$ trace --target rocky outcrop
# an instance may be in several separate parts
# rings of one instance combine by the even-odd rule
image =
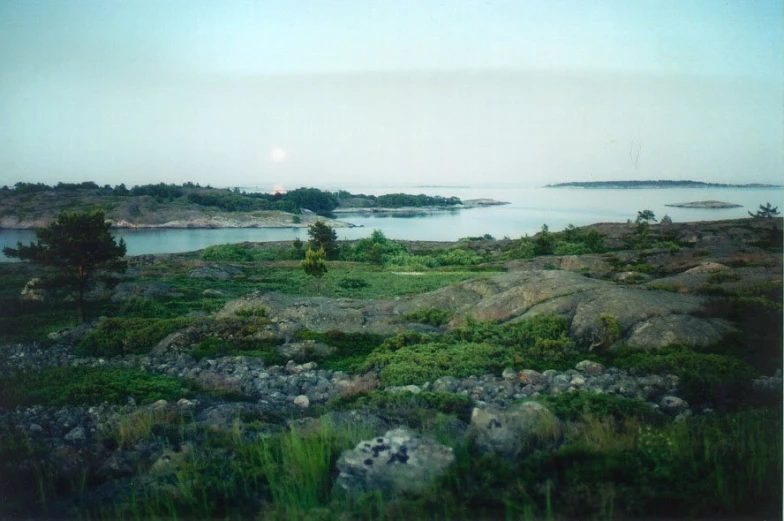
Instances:
[[[481,454],[491,454],[504,458],[518,458],[538,449],[551,448],[561,440],[563,434],[560,422],[548,409],[536,402],[524,402],[512,406],[504,411],[491,408],[483,409],[477,408],[473,410],[468,433],[469,438]]]
[[[442,445],[404,428],[389,431],[382,436],[361,442],[353,449],[342,453],[336,465],[340,473],[334,486],[339,493],[355,498],[366,492],[378,490],[388,497],[404,493],[419,493],[425,489],[454,463],[455,457],[451,448]]]

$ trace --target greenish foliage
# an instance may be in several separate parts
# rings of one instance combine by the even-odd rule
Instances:
[[[170,309],[162,303],[152,299],[136,296],[131,296],[124,301],[120,306],[119,314],[124,317],[133,318],[165,318],[171,315]]]
[[[620,356],[613,361],[616,366],[629,370],[636,374],[669,373],[679,376],[679,389],[685,399],[692,405],[706,403],[715,406],[725,406],[736,405],[742,401],[756,372],[749,364],[737,358],[723,355],[698,353],[685,349],[658,353],[642,353]]]
[[[80,212],[61,212],[54,222],[45,227],[36,229],[36,242],[26,246],[19,242],[16,248],[5,247],[2,252],[8,257],[31,261],[42,266],[56,269],[71,283],[78,296],[79,321],[83,321],[84,301],[84,291],[97,269],[105,269],[123,272],[126,268],[126,262],[119,260],[126,254],[126,246],[122,238],[118,244],[109,232],[111,223],[107,222],[102,211]]]
[[[599,315],[593,341],[590,347],[590,351],[596,348],[607,349],[620,338],[621,329],[616,316],[607,313],[603,313]]]
[[[579,255],[604,252],[603,235],[593,228],[578,228],[570,224],[560,232],[551,232],[545,223],[540,231],[534,238],[523,237],[517,241],[513,241],[512,245],[505,252],[506,258],[516,258],[527,259],[542,255]]]
[[[269,311],[266,307],[260,306],[253,307],[243,308],[238,310],[234,312],[234,315],[238,317],[249,318],[254,318],[261,319],[266,323],[269,316]]]
[[[309,248],[306,252],[305,259],[301,261],[301,265],[305,273],[309,276],[320,280],[326,274],[327,270],[325,249],[321,248],[314,250]]]
[[[364,361],[368,354],[381,345],[386,337],[379,335],[367,333],[352,333],[335,330],[328,331],[323,333],[306,330],[297,332],[298,339],[317,341],[335,348],[335,352],[318,363],[322,368],[335,371],[352,371],[356,366]]]
[[[741,280],[741,276],[736,273],[724,271],[719,271],[721,272],[714,273],[708,276],[705,283],[712,284],[720,284],[728,282],[735,282]]]
[[[637,224],[644,222],[648,223],[649,222],[656,222],[657,220],[653,211],[645,209],[647,210],[638,211],[637,217],[635,221]]]
[[[462,342],[455,342],[448,345],[440,343],[420,344],[413,346],[407,346],[393,352],[374,352],[369,356],[362,368],[380,368],[379,379],[385,385],[422,384],[446,376],[452,376],[458,378],[488,373],[500,374],[501,370],[514,362],[509,349],[496,345]]]
[[[9,409],[19,406],[40,405],[53,406],[76,405],[92,405],[107,402],[113,404],[124,404],[131,398],[140,404],[147,404],[161,399],[172,400],[192,396],[198,388],[176,377],[152,374],[142,370],[128,369],[115,369],[88,367],[57,367],[36,371],[24,372],[0,379],[0,408]]]
[[[561,419],[569,421],[576,421],[587,415],[601,418],[611,416],[618,421],[629,418],[634,418],[647,423],[661,423],[665,417],[649,403],[640,399],[633,399],[615,395],[591,393],[591,392],[578,391],[537,397],[535,400],[543,404],[552,412]]]
[[[100,357],[147,353],[161,340],[168,335],[187,326],[191,320],[182,318],[168,319],[133,318],[124,319],[118,318],[106,318],[100,322],[96,328],[88,333],[79,344],[76,351],[79,355]]]
[[[250,356],[262,358],[269,365],[283,364],[287,361],[279,356],[275,348],[285,342],[282,338],[272,337],[259,339],[241,338],[229,338],[209,337],[200,341],[190,354],[197,360],[206,359],[213,359],[225,356]]]
[[[344,277],[337,282],[337,286],[342,289],[350,290],[355,289],[360,289],[369,287],[371,285],[363,279],[355,277]]]
[[[202,251],[200,256],[202,260],[215,261],[248,262],[256,260],[253,253],[249,247],[243,244],[222,244],[218,245],[209,246]]]
[[[773,207],[769,201],[766,205],[760,205],[759,209],[756,213],[748,212],[751,217],[758,218],[771,218],[779,215],[778,207]]]
[[[370,391],[366,393],[360,393],[337,399],[329,403],[329,408],[335,410],[350,410],[366,408],[382,412],[386,414],[403,411],[414,411],[420,409],[425,409],[455,416],[462,421],[469,423],[474,403],[472,399],[466,395],[444,392],[434,392],[424,391],[416,394],[408,392],[391,393],[386,391]]]
[[[454,317],[454,313],[451,311],[446,309],[430,308],[423,308],[405,314],[395,319],[394,322],[399,323],[419,323],[437,327],[441,326],[449,322]]]
[[[310,238],[308,244],[308,248],[316,251],[320,249],[324,250],[327,260],[336,260],[339,254],[339,250],[337,242],[337,235],[334,229],[319,220],[312,224],[308,228],[308,234]]]

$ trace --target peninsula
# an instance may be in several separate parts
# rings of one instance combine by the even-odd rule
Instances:
[[[55,186],[20,182],[12,187],[0,187],[0,229],[30,229],[47,225],[63,210],[76,211],[103,210],[115,228],[275,228],[306,227],[319,219],[334,227],[353,227],[351,223],[335,220],[336,214],[350,214],[385,213],[402,215],[415,213],[474,208],[508,203],[485,199],[463,201],[459,198],[398,193],[379,195],[354,194],[344,190],[333,192],[312,188],[301,188],[283,193],[249,193],[237,189],[217,188],[190,183],[180,185],[159,183],[128,188],[123,184],[113,187],[106,185],[102,187],[93,182],[73,183],[60,183]]]
[[[651,189],[674,188],[778,188],[782,185],[775,185],[758,183],[740,184],[712,183],[689,180],[617,180],[615,181],[602,181],[570,182],[551,184],[544,186],[547,188],[582,188],[605,189]]]
[[[743,205],[713,200],[708,200],[706,201],[700,201],[681,203],[670,204],[664,205],[668,207],[685,208],[717,209],[739,208]]]

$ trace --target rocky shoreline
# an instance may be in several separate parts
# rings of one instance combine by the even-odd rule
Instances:
[[[667,204],[667,207],[699,209],[721,209],[738,208],[743,206],[737,204],[712,200],[700,201],[681,203]]]

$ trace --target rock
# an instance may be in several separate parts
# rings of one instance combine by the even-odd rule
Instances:
[[[114,289],[110,298],[113,303],[122,302],[133,296],[155,300],[165,297],[177,296],[177,294],[171,287],[163,283],[157,282],[124,282],[117,285]]]
[[[729,268],[726,266],[721,264],[710,262],[705,262],[693,268],[687,270],[683,273],[692,275],[695,274],[706,274],[714,273],[727,270]]]
[[[512,380],[518,377],[518,372],[510,368],[505,368],[502,373],[502,378],[506,380]]]
[[[162,399],[158,400],[150,405],[151,409],[156,410],[160,410],[164,409],[168,406],[168,402],[166,400]]]
[[[49,297],[49,293],[43,286],[44,284],[41,278],[33,278],[27,282],[21,292],[20,296],[23,301],[32,301],[45,302]]]
[[[480,453],[491,454],[504,458],[515,458],[526,454],[535,449],[551,447],[558,443],[563,435],[560,422],[550,411],[539,403],[530,401],[517,404],[504,411],[491,408],[473,410],[468,435]]]
[[[81,426],[77,426],[67,433],[63,438],[68,441],[79,442],[85,441],[87,438],[87,436],[85,428]]]
[[[377,490],[390,497],[400,493],[420,493],[453,464],[455,457],[451,448],[444,446],[404,428],[387,431],[384,436],[361,442],[353,449],[344,451],[337,462],[337,467],[340,472],[335,484],[336,490],[354,499],[365,492]]]
[[[604,366],[600,363],[588,360],[584,360],[575,365],[575,369],[587,375],[594,376],[603,374],[605,370]]]
[[[534,370],[526,369],[518,372],[518,380],[524,385],[541,385],[547,383],[547,377],[540,373]]]
[[[224,281],[233,278],[238,275],[242,274],[242,270],[233,266],[217,265],[212,265],[208,266],[201,266],[194,269],[189,272],[189,276],[192,278],[205,278]]]
[[[294,398],[294,404],[301,408],[306,409],[310,406],[310,402],[309,398],[305,395],[299,395]]]
[[[666,395],[660,401],[659,405],[662,411],[673,415],[677,415],[682,413],[686,411],[689,407],[688,403],[684,400],[678,397],[671,395]]]
[[[408,385],[404,386],[394,386],[386,387],[384,391],[394,394],[402,394],[406,393],[415,394],[419,394],[422,390],[421,386],[413,385]]]
[[[705,319],[687,315],[673,314],[668,316],[658,317],[638,323],[632,330],[627,340],[627,345],[631,348],[641,350],[648,350],[675,345],[696,348],[707,347],[719,343],[723,338],[736,330],[728,321],[721,319]]]
[[[281,345],[276,348],[277,352],[283,358],[299,362],[314,359],[323,359],[333,354],[337,349],[326,344],[314,341],[304,341],[302,342],[294,342]]]

